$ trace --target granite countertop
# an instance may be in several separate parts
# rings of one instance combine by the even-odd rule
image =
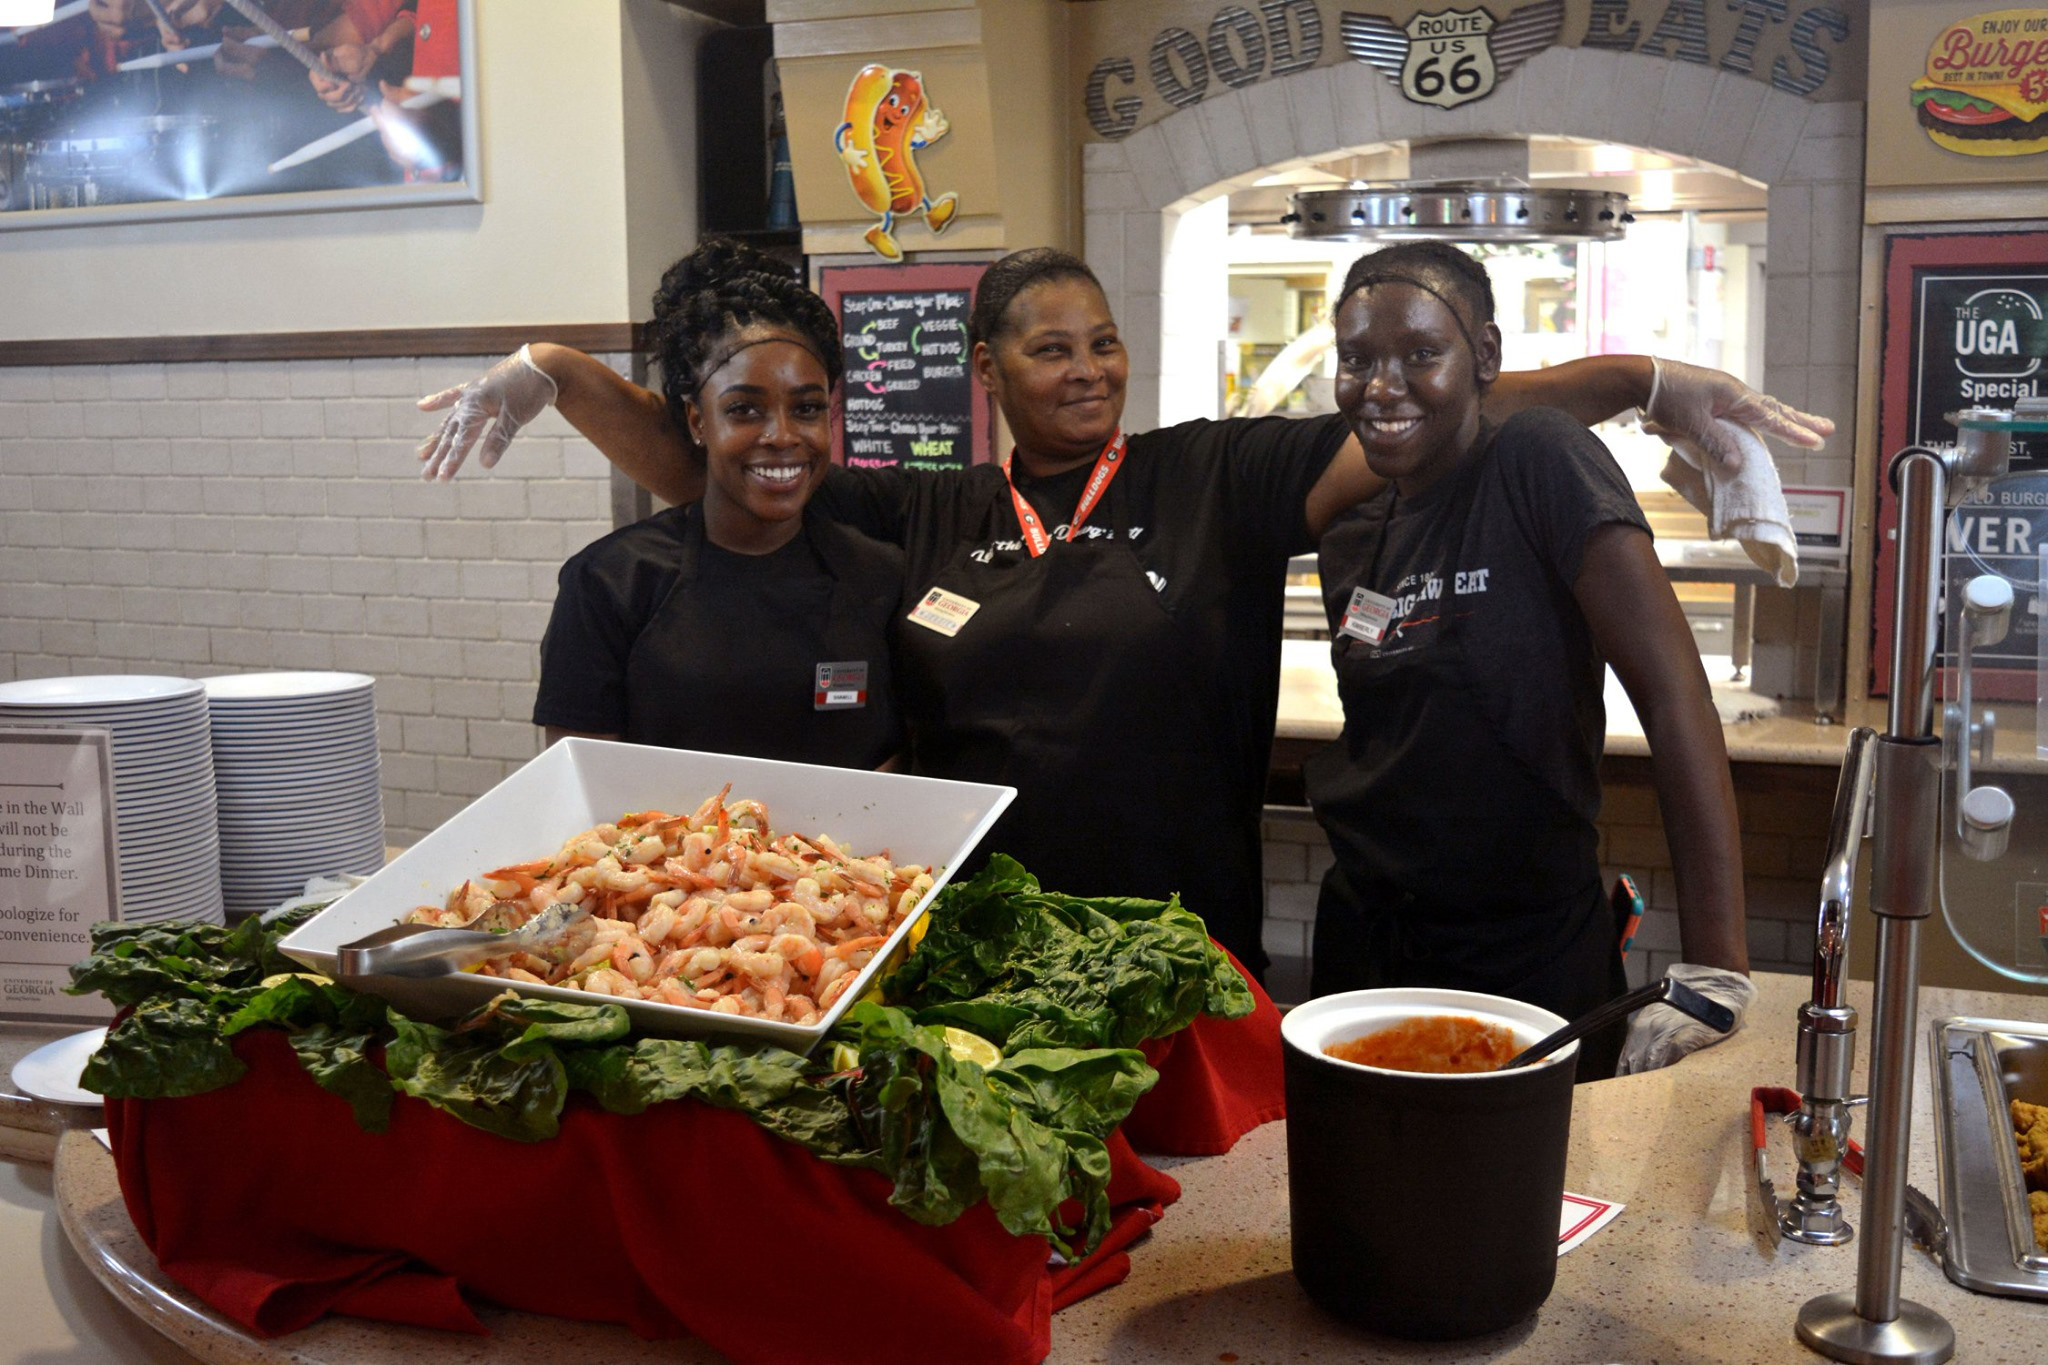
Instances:
[[[1291,1278],[1284,1123],[1267,1124],[1223,1157],[1162,1162],[1183,1183],[1184,1197],[1133,1254],[1130,1280],[1054,1317],[1053,1363],[1362,1358],[1369,1355],[1444,1361],[1654,1360],[1696,1362],[1817,1359],[1795,1342],[1794,1315],[1809,1297],[1854,1288],[1856,1251],[1769,1244],[1750,1193],[1748,1090],[1793,1081],[1795,1012],[1807,989],[1803,978],[1760,973],[1758,1001],[1742,1034],[1671,1069],[1578,1088],[1575,1098],[1567,1187],[1627,1205],[1615,1222],[1561,1260],[1554,1295],[1529,1323],[1479,1340],[1431,1345],[1388,1342],[1351,1329],[1312,1306]],[[228,1327],[163,1278],[126,1217],[109,1155],[88,1133],[69,1132],[58,1146],[55,1193],[66,1231],[95,1273],[131,1310],[204,1360],[226,1362],[369,1362],[555,1361],[573,1355],[626,1361],[711,1359],[699,1343],[642,1343],[625,1331],[484,1309],[495,1336],[483,1340],[333,1318],[278,1342],[258,1342]],[[2038,1360],[2044,1321],[2040,1303],[1975,1295],[1952,1285],[1924,1254],[1906,1251],[1901,1292],[1947,1317],[1956,1330],[1958,1360]],[[1952,1014],[2038,1018],[2040,997],[1932,989],[1921,991],[1911,1180],[1923,1190],[1937,1190],[1924,1043],[1928,1021]],[[1772,1163],[1782,1194],[1793,1175],[1787,1129],[1773,1124]],[[1855,982],[1849,994],[1864,1016],[1859,1065],[1868,1057],[1870,987]],[[1853,1180],[1846,1200],[1852,1221],[1859,1217]]]

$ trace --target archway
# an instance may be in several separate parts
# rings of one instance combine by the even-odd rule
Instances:
[[[1215,347],[1224,310],[1225,274],[1203,258],[1221,200],[1274,170],[1402,139],[1557,136],[1629,143],[1720,165],[1768,186],[1769,281],[1765,301],[1764,386],[1785,400],[1836,418],[1839,433],[1825,453],[1780,460],[1787,482],[1848,486],[1852,482],[1862,222],[1863,103],[1813,103],[1746,76],[1664,58],[1592,48],[1549,48],[1530,59],[1488,98],[1446,112],[1412,103],[1372,68],[1351,62],[1305,70],[1210,97],[1119,140],[1084,147],[1084,251],[1123,327],[1132,363],[1126,421],[1135,429],[1216,412]]]

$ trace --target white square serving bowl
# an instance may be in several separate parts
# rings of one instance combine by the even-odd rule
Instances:
[[[934,896],[1015,796],[1015,788],[574,738],[556,743],[285,938],[280,950],[317,972],[336,974],[338,948],[403,921],[421,905],[439,906],[460,883],[490,870],[551,855],[571,836],[626,813],[653,810],[686,814],[730,782],[728,801],[751,798],[766,806],[773,834],[828,835],[857,856],[887,851],[893,862],[932,867],[935,884],[828,1013],[806,1026],[637,1000],[621,1000],[639,1033],[675,1037],[719,1036],[768,1042],[803,1053],[815,1045],[878,975],[893,963]],[[585,1003],[609,999],[574,990],[457,973],[431,979],[355,978],[351,984],[380,995],[408,1014],[427,1019],[450,1019],[507,990]]]

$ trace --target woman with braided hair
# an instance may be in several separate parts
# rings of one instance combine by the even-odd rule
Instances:
[[[561,569],[558,598],[545,636],[535,718],[550,740],[571,734],[849,767],[875,767],[896,754],[903,741],[892,692],[886,633],[904,581],[902,553],[806,509],[829,467],[832,392],[842,373],[837,327],[826,305],[772,258],[739,244],[714,238],[669,268],[654,299],[654,327],[667,412],[702,483],[702,498],[613,532],[572,557]]]
[[[908,597],[893,639],[913,772],[1014,785],[1020,794],[982,847],[1011,854],[1049,886],[1075,894],[1181,899],[1250,970],[1263,971],[1260,819],[1275,722],[1286,559],[1311,548],[1334,516],[1383,487],[1343,417],[1200,420],[1129,436],[1120,427],[1129,363],[1105,294],[1086,263],[1062,251],[1034,247],[993,262],[978,285],[969,326],[975,375],[995,397],[1016,443],[1009,461],[940,474],[833,468],[815,506],[906,553]],[[427,477],[449,478],[473,444],[491,466],[519,427],[551,402],[632,479],[672,502],[701,496],[703,478],[682,458],[657,402],[592,359],[550,347],[546,367],[561,389],[503,365],[472,383],[421,400],[423,409],[454,409],[420,451]],[[1793,412],[1725,375],[1636,357],[1599,357],[1498,380],[1485,395],[1490,415],[1548,402],[1591,422],[1641,404],[1668,429],[1714,442],[1714,418],[1729,415],[1814,446],[1833,424]]]

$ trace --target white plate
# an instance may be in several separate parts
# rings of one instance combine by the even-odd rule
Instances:
[[[329,772],[299,780],[283,780],[258,782],[214,783],[219,808],[273,806],[315,806],[337,809],[348,807],[379,791],[378,769],[369,768],[345,774]]]
[[[226,787],[252,788],[285,786],[294,783],[316,782],[321,783],[373,780],[380,776],[381,766],[375,754],[329,763],[254,766],[231,763],[217,764],[214,771],[216,783]]]
[[[322,697],[370,689],[375,681],[371,676],[358,673],[331,671],[279,671],[221,675],[200,680],[209,700],[232,702]]]
[[[211,720],[216,729],[229,733],[259,732],[280,720],[327,724],[376,715],[373,700],[366,692],[359,698],[333,703],[301,703],[277,704],[259,708],[224,708],[217,703],[211,709]]]
[[[80,1087],[79,1079],[88,1060],[106,1038],[108,1028],[100,1027],[60,1039],[36,1049],[17,1061],[12,1071],[12,1083],[24,1094],[46,1102],[81,1105],[101,1105],[103,1096]]]
[[[128,774],[115,764],[115,805],[122,810],[139,810],[148,804],[163,804],[169,800],[189,800],[213,794],[213,765],[202,759],[197,763],[181,763],[175,767],[165,767],[149,774]]]
[[[204,710],[147,716],[121,715],[105,717],[65,717],[63,723],[101,725],[114,730],[124,741],[147,744],[196,742],[203,745],[209,742],[212,727]],[[59,723],[55,717],[50,717],[51,723]]]
[[[386,848],[381,845],[373,846],[367,843],[356,848],[306,854],[289,859],[280,859],[257,865],[243,865],[232,859],[223,860],[221,887],[238,895],[267,890],[278,884],[302,883],[309,877],[340,871],[363,873],[377,871],[385,862]]]
[[[272,731],[260,736],[237,738],[224,736],[215,730],[211,745],[217,757],[223,760],[230,758],[247,763],[280,763],[304,760],[310,747],[333,755],[339,753],[375,752],[377,745],[377,731],[373,724],[345,734],[329,730],[305,733]]]
[[[373,768],[358,774],[341,775],[327,774],[288,781],[216,783],[217,806],[222,810],[278,802],[346,807],[379,792],[379,772]]]
[[[1015,797],[1015,788],[572,738],[553,745],[282,941],[281,951],[332,976],[339,947],[396,924],[420,904],[442,905],[450,889],[483,871],[549,855],[567,838],[626,812],[658,809],[687,813],[729,781],[733,798],[764,802],[775,834],[829,835],[859,855],[888,850],[895,861],[935,867],[935,894]],[[642,1033],[670,1036],[737,1035],[807,1052],[894,959],[931,900],[928,893],[816,1025],[803,1026],[635,1000],[619,1000]],[[459,1014],[507,987],[551,999],[590,1003],[587,993],[460,974],[426,980],[371,977],[353,983],[429,1018]]]
[[[157,701],[192,695],[203,695],[200,683],[192,679],[147,675],[92,675],[36,679],[0,684],[0,703],[11,707],[70,706],[96,706]]]
[[[264,852],[273,850],[286,852],[299,847],[331,848],[338,845],[357,843],[382,830],[383,822],[375,811],[343,822],[317,819],[301,822],[251,820],[245,823],[224,822],[219,835],[223,852]]]
[[[201,698],[172,698],[163,701],[143,703],[103,705],[89,704],[0,704],[0,716],[12,720],[45,720],[49,723],[85,724],[118,722],[123,724],[150,725],[183,722],[194,716],[204,717],[208,714]]]

